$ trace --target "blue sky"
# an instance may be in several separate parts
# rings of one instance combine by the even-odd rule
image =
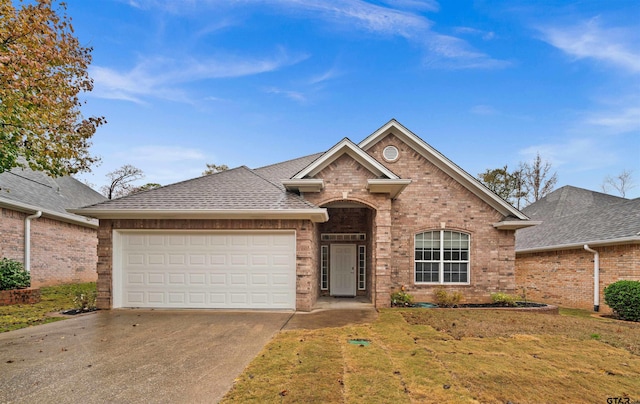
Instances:
[[[94,135],[92,152],[102,157],[102,164],[80,178],[101,187],[106,181],[105,174],[127,163],[142,169],[147,176],[139,183],[156,182],[164,185],[201,175],[207,163],[258,167],[326,150],[346,136],[358,143],[393,117],[474,176],[485,170],[532,160],[537,152],[558,172],[558,186],[572,185],[599,191],[604,177],[632,169],[635,185],[626,197],[640,197],[640,1],[505,1],[331,0],[218,1],[214,0],[68,0],[68,11],[81,44],[94,47],[90,73],[96,82],[94,91],[86,95],[85,115],[104,115],[109,122]]]

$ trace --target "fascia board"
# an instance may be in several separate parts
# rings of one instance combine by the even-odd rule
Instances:
[[[570,243],[557,245],[520,249],[516,249],[516,254],[520,254],[542,252],[575,249],[583,249],[585,244],[591,247],[600,247],[613,245],[634,244],[640,244],[640,236],[632,236],[630,237],[625,237],[607,240],[602,240],[588,241],[576,243]]]
[[[320,192],[324,187],[324,179],[305,178],[307,179],[285,180],[280,181],[288,191],[311,192]]]
[[[7,198],[0,198],[0,206],[13,210],[19,211],[24,213],[33,214],[39,211],[43,212],[41,216],[63,222],[91,228],[98,228],[98,221],[86,217],[62,213],[50,210],[16,201],[5,199]]]
[[[505,216],[513,216],[522,220],[528,220],[528,217],[505,201],[487,188],[477,180],[438,151],[408,129],[393,119],[362,141],[358,145],[362,150],[366,151],[386,135],[394,128],[398,131],[401,139],[419,153],[426,159],[453,178],[474,194]],[[397,137],[398,133],[394,132]]]
[[[199,210],[187,209],[172,209],[168,210],[152,209],[98,209],[84,208],[71,210],[74,213],[100,219],[295,219],[310,220],[313,222],[325,222],[329,219],[327,210],[325,208],[303,209],[281,209],[267,210],[245,209],[241,210],[231,209],[203,209]]]
[[[345,138],[334,146],[323,155],[293,177],[292,179],[302,179],[308,176],[313,176],[339,157],[346,153],[362,165],[378,176],[385,176],[392,179],[398,179],[399,177],[383,165],[369,155],[347,138]]]
[[[412,181],[409,179],[399,179],[395,180],[383,179],[369,179],[367,182],[367,188],[370,192],[375,193],[388,193],[391,199],[395,199]]]
[[[542,223],[542,221],[522,220],[507,220],[496,223],[492,226],[500,230],[515,230],[534,226],[538,225]]]

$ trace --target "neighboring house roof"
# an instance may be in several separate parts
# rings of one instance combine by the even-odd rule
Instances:
[[[630,200],[570,186],[566,186],[555,191],[538,201],[525,208],[524,212],[536,220],[542,220],[541,224],[532,228],[521,229],[516,232],[516,253],[522,253],[577,248],[582,248],[586,244],[592,247],[616,244],[640,243],[640,198]]]
[[[326,210],[317,207],[295,194],[284,192],[280,186],[246,167],[242,166],[236,168],[154,189],[78,209],[71,211],[98,218],[212,218],[271,218],[308,219],[325,222],[328,218]]]
[[[327,151],[252,170],[245,166],[178,183],[71,211],[96,218],[304,218],[316,221],[328,221],[327,210],[307,202],[299,193],[318,192],[324,188],[323,179],[313,177],[341,156],[348,155],[372,173],[375,178],[367,179],[367,187],[371,193],[386,193],[393,199],[413,180],[401,178],[366,152],[374,144],[391,132],[413,148],[428,160],[444,171],[503,215],[505,219],[493,225],[500,229],[514,229],[535,225],[528,217],[492,192],[472,176],[464,171],[396,121],[393,119],[358,145],[345,138]]]
[[[90,220],[83,216],[69,213],[66,209],[79,207],[104,201],[106,198],[83,183],[69,176],[54,178],[50,177],[43,172],[35,171],[28,168],[15,168],[0,174],[0,206],[28,213],[42,212],[45,217],[90,227],[97,227],[98,223],[94,220]]]

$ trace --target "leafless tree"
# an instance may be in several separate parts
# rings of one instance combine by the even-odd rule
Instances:
[[[632,179],[632,171],[630,170],[624,169],[621,173],[614,177],[607,175],[603,181],[601,188],[604,193],[610,193],[611,188],[615,189],[622,198],[626,197],[626,193],[635,186]]]
[[[111,172],[106,175],[111,184],[101,187],[101,192],[109,199],[118,198],[130,194],[134,187],[131,183],[145,177],[143,171],[131,165],[127,164]]]
[[[543,160],[538,152],[532,163],[522,163],[522,177],[524,189],[526,190],[526,195],[525,199],[529,204],[539,200],[551,192],[554,188],[557,182],[557,173],[555,172],[551,173],[551,163]]]

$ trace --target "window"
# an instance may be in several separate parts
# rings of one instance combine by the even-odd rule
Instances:
[[[415,283],[469,283],[469,235],[464,233],[444,230],[440,231],[432,231],[415,234]]]
[[[329,254],[329,246],[323,245],[321,248],[321,271],[320,282],[321,290],[329,290],[328,284]]]
[[[358,245],[358,290],[366,290],[366,246],[362,245]]]

